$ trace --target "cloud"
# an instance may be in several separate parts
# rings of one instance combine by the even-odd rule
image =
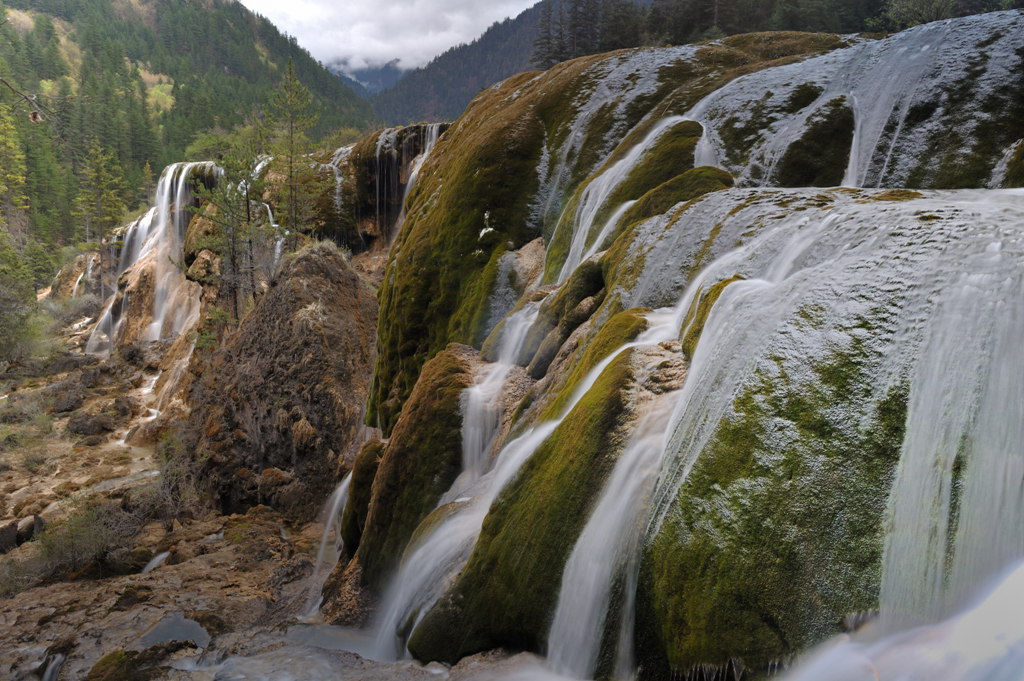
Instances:
[[[409,69],[423,65],[450,47],[473,40],[496,21],[515,15],[534,4],[537,0],[359,0],[240,0],[243,5],[269,19],[282,31],[294,36],[316,58],[326,64],[339,64],[350,70],[371,66],[381,66],[398,58],[400,68]]]

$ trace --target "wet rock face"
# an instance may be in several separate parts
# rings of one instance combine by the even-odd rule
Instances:
[[[258,503],[273,503],[290,515],[310,518],[336,482],[339,467],[350,467],[363,437],[362,417],[373,364],[377,305],[374,296],[335,246],[322,243],[297,255],[285,264],[268,292],[242,322],[238,330],[210,357],[190,392],[191,411],[186,442],[203,463],[214,493],[224,511],[242,510]]]
[[[440,499],[461,471],[462,457],[462,392],[472,384],[476,352],[465,346],[453,344],[425,365],[416,386],[387,444],[370,443],[357,462],[346,517],[355,522],[358,533],[349,528],[345,537],[359,542],[355,555],[358,571],[346,569],[346,565],[339,564],[325,593],[327,612],[340,618],[344,609],[331,601],[351,599],[350,592],[359,586],[367,586],[374,592],[382,590],[418,526],[436,507]],[[366,518],[358,528],[359,516]],[[368,474],[373,473],[372,484]]]

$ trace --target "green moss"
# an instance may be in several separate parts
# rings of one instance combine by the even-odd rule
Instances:
[[[1007,172],[1004,180],[1002,186],[1006,188],[1017,187],[1024,187],[1024,143],[1019,143],[1014,154],[1010,158],[1007,168]]]
[[[841,183],[847,166],[854,133],[854,114],[842,96],[833,100],[818,114],[812,117],[802,138],[791,144],[782,158],[776,171],[777,184],[784,187],[833,186]]]
[[[407,205],[407,218],[387,270],[380,296],[378,357],[368,411],[368,422],[378,422],[385,434],[389,434],[424,362],[452,341],[478,345],[485,335],[483,312],[492,282],[485,281],[497,252],[511,246],[517,248],[536,236],[529,229],[529,204],[537,185],[536,165],[544,139],[544,124],[522,99],[510,105],[501,102],[512,91],[529,81],[529,77],[514,77],[504,83],[502,90],[487,90],[457,124],[450,128],[422,175]]]
[[[730,284],[745,279],[739,275],[734,275],[733,277],[717,282],[694,298],[682,328],[684,333],[682,344],[683,353],[687,360],[691,360],[703,330],[711,309],[718,300],[725,288]]]
[[[823,93],[823,88],[813,83],[804,83],[794,88],[787,101],[785,111],[790,114],[794,114],[812,104]]]
[[[702,125],[694,121],[683,121],[663,133],[651,148],[646,151],[636,166],[611,195],[609,204],[618,205],[625,201],[638,199],[651,189],[693,168],[695,146],[703,133]]]
[[[963,78],[945,84],[935,100],[942,103],[943,123],[928,138],[926,152],[919,154],[919,164],[908,176],[907,186],[931,188],[969,188],[986,186],[1002,153],[1010,144],[1024,137],[1024,47],[1016,51],[1017,62],[1009,66],[1009,72],[999,85],[983,96],[978,91],[979,78],[986,72],[989,55],[981,51],[969,59]],[[1024,177],[1018,174],[1016,182],[1005,186],[1024,184]]]
[[[407,203],[407,220],[395,246],[380,296],[378,358],[366,420],[389,434],[424,362],[452,341],[478,345],[483,341],[488,265],[499,248],[518,248],[539,234],[533,228],[548,236],[562,205],[548,212],[541,226],[531,222],[530,205],[538,188],[537,163],[544,145],[554,151],[566,140],[579,107],[602,75],[597,66],[608,57],[596,55],[563,63],[542,74],[519,74],[480,94],[435,150]],[[840,37],[818,34],[774,33],[725,38],[718,47],[695,59],[681,61],[660,70],[657,90],[629,104],[618,120],[609,108],[599,111],[584,133],[588,140],[577,159],[570,159],[571,181],[565,196],[571,197],[583,175],[591,172],[596,153],[610,144],[604,138],[620,127],[633,128],[612,154],[612,161],[637,144],[663,116],[684,112],[705,95],[739,76],[842,46]],[[634,199],[686,170],[681,161],[692,163],[690,143],[681,132],[673,136],[676,155],[663,150],[663,159],[671,169],[659,162],[644,162],[646,177],[631,178],[625,189]],[[559,264],[564,258],[555,237],[550,245]],[[486,222],[494,231],[481,240]],[[359,158],[358,146],[351,158]]]
[[[372,494],[372,484],[387,445],[379,440],[373,439],[363,445],[353,464],[352,475],[349,485],[349,496],[341,521],[341,532],[346,552],[351,556],[357,550],[366,521]]]
[[[162,675],[160,670],[147,663],[146,655],[137,651],[127,651],[119,650],[103,656],[91,669],[83,681],[148,681]]]
[[[869,198],[868,201],[881,201],[896,202],[909,201],[924,198],[923,194],[917,191],[904,189],[890,189],[874,195]]]
[[[658,186],[644,194],[622,217],[621,224],[627,225],[637,221],[663,214],[670,208],[678,203],[688,201],[708,193],[732,187],[734,183],[732,176],[726,171],[712,166],[702,166],[690,170]]]
[[[472,367],[458,348],[450,348],[429,361],[424,367],[414,390],[401,414],[384,451],[372,484],[372,494],[357,553],[363,572],[363,583],[378,588],[395,567],[416,527],[433,509],[461,471],[461,394],[473,381]]]
[[[581,357],[576,361],[554,400],[544,410],[540,420],[550,420],[558,417],[569,402],[580,383],[595,367],[608,357],[618,348],[632,341],[648,328],[648,322],[644,314],[649,310],[638,308],[617,313],[599,328],[597,333],[587,345]]]
[[[573,314],[584,300],[600,295],[605,286],[602,267],[598,262],[588,261],[581,264],[555,294],[544,301],[539,311],[537,319],[527,334],[517,363],[521,365],[529,365],[551,332],[558,329],[559,333],[559,344],[566,338],[585,320]]]
[[[736,659],[755,674],[838,631],[845,613],[877,607],[885,503],[898,459],[906,414],[906,389],[900,385],[887,392],[865,424],[853,423],[845,414],[868,399],[873,389],[870,368],[873,355],[856,339],[814,364],[810,380],[796,382],[780,367],[777,374],[761,373],[736,396],[731,413],[723,419],[678,492],[676,504],[644,552],[639,594],[638,635],[647,678],[702,667],[723,667]]]
[[[536,452],[492,507],[470,560],[453,587],[424,618],[409,641],[409,649],[418,659],[454,662],[466,655],[499,647],[541,651],[557,597],[564,565],[622,444],[617,434],[625,408],[623,394],[631,377],[629,353],[624,353],[604,371],[596,384]]]

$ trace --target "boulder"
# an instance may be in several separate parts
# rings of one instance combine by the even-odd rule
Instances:
[[[376,300],[373,293],[349,264],[344,254],[332,244],[322,243],[306,249],[285,261],[267,292],[241,322],[238,328],[204,363],[188,394],[191,411],[184,445],[204,462],[204,475],[224,512],[241,512],[255,504],[285,502],[294,518],[311,519],[331,490],[339,469],[349,468],[364,438],[363,412],[375,358]],[[295,482],[275,486],[275,499],[262,494],[260,480],[238,475],[241,469],[252,471],[275,469]]]
[[[0,527],[0,554],[6,553],[18,545],[18,523],[13,521]]]
[[[72,414],[66,427],[68,433],[83,436],[100,436],[115,430],[115,420],[111,414],[104,412],[99,413],[81,410]]]

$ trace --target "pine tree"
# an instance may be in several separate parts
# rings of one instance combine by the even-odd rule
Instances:
[[[35,307],[34,291],[31,284],[32,276],[23,259],[13,245],[6,225],[0,224],[0,362],[8,362],[18,357],[25,349],[26,340],[31,336],[31,317]]]
[[[202,245],[221,257],[218,280],[221,301],[226,304],[229,321],[238,321],[243,302],[256,294],[258,279],[267,279],[272,273],[273,263],[274,235],[262,203],[265,186],[264,178],[253,174],[252,161],[264,155],[262,125],[258,119],[253,119],[250,124],[222,137],[225,142],[217,162],[222,174],[214,187],[199,186],[196,193],[205,205],[202,217],[216,225]]]
[[[546,69],[558,62],[558,56],[556,52],[556,48],[553,5],[555,0],[547,0],[541,4],[541,12],[538,24],[537,36],[534,41],[531,62],[536,66]]]
[[[312,95],[296,76],[293,63],[289,61],[285,74],[270,103],[270,116],[273,140],[271,149],[274,160],[273,167],[285,178],[281,190],[281,205],[284,209],[279,217],[283,227],[295,234],[313,229],[312,221],[315,197],[319,194],[320,176],[313,167],[308,156],[311,149],[308,132],[316,123],[319,116],[313,109]]]
[[[10,224],[10,220],[16,212],[27,210],[28,202],[25,194],[26,176],[26,167],[25,158],[10,107],[0,104],[0,210],[5,224]]]
[[[101,147],[98,140],[93,139],[90,145],[86,163],[80,181],[80,190],[75,202],[74,215],[82,221],[82,238],[86,244],[103,239],[113,227],[117,225],[127,211],[123,196],[125,187],[121,169],[112,155]]]

